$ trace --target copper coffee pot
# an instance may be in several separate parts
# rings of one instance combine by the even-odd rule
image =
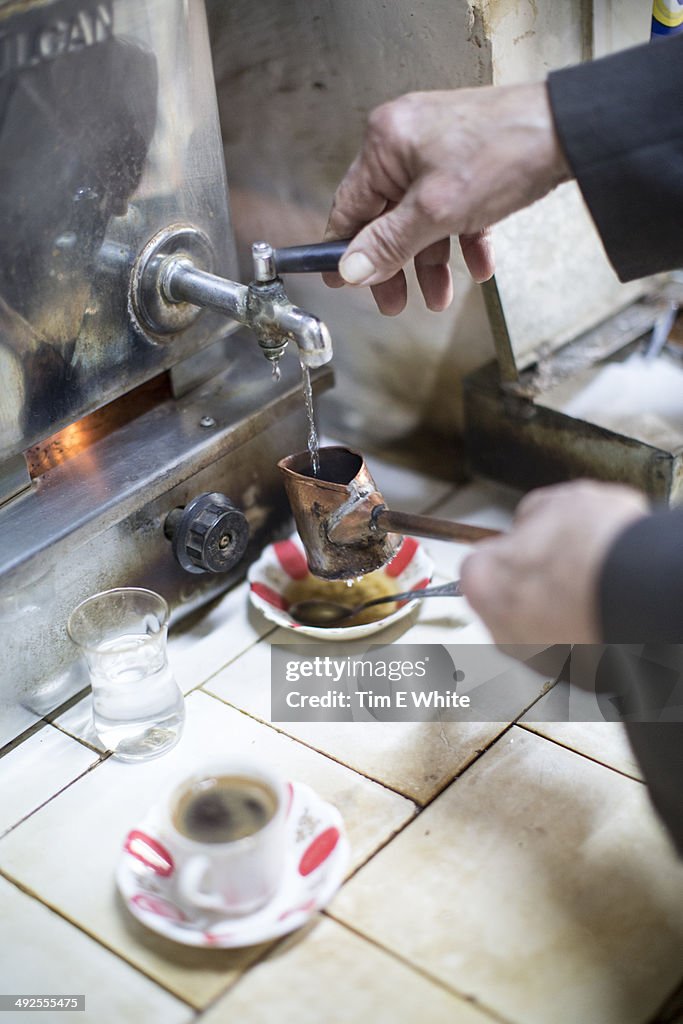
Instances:
[[[380,568],[397,553],[404,533],[425,537],[469,543],[499,535],[501,531],[388,509],[360,453],[344,447],[324,447],[319,450],[320,468],[318,476],[313,475],[309,451],[292,454],[279,461],[278,466],[284,476],[285,487],[299,533],[305,549],[310,570],[315,576],[329,580],[354,578]]]

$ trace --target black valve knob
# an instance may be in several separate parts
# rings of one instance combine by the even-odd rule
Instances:
[[[245,515],[223,494],[213,492],[201,494],[194,498],[183,508],[176,508],[169,513],[165,522],[165,534],[172,541],[173,552],[180,565],[189,573],[224,573],[233,568],[244,555],[249,539],[249,527]]]

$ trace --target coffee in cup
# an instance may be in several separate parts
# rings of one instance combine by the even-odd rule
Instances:
[[[164,837],[174,861],[174,878],[178,902],[191,912],[210,911],[230,916],[249,914],[259,909],[274,895],[283,873],[285,854],[285,822],[287,807],[285,783],[270,768],[247,759],[236,758],[198,772],[174,788],[167,801]]]
[[[226,843],[236,841],[255,834],[267,825],[277,811],[277,795],[271,788],[261,781],[245,775],[216,775],[192,781],[178,797],[173,816],[173,825],[180,834],[199,843]]]

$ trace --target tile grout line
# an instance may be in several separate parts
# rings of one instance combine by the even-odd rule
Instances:
[[[453,783],[457,781],[477,762],[510,731],[518,724],[520,718],[544,696],[555,685],[554,681],[518,713],[515,718],[505,725],[505,727],[486,744],[482,747],[476,749],[470,759],[466,761],[460,770],[440,787],[426,803],[420,806],[420,812],[428,807]]]
[[[50,796],[40,804],[34,808],[3,832],[0,836],[0,842],[9,834],[61,794],[98,767],[112,755],[109,753],[103,755],[98,752],[98,758],[96,762],[91,765]]]
[[[68,916],[59,908],[49,902],[26,885],[17,879],[0,866],[0,877],[41,905],[91,940],[99,947],[105,950],[143,976],[162,991],[171,995],[190,1009],[196,1014],[202,1011],[174,990],[166,986],[147,971],[110,946],[98,936],[91,932],[81,924]]]
[[[409,960],[399,952],[386,946],[381,942],[361,931],[346,921],[335,916],[333,912],[323,910],[322,915],[328,918],[358,937],[388,955],[393,959],[424,978],[435,986],[490,1017],[499,1024],[517,1024],[509,1018],[503,1016],[477,998],[452,987],[420,965]]]
[[[113,753],[109,750],[103,750],[94,746],[91,742],[69,731],[55,722],[48,722],[47,724],[55,729],[63,735],[69,737],[83,746],[97,754],[99,758],[104,758]]]
[[[400,834],[417,821],[426,810],[452,785],[459,781],[466,772],[497,743],[512,727],[515,723],[511,723],[495,737],[485,747],[476,750],[470,759],[466,761],[459,771],[448,779],[444,783],[430,798],[425,804],[415,804],[416,809],[412,817],[402,824],[384,840],[360,863],[354,868],[344,880],[343,885],[347,884]]]
[[[45,727],[50,724],[46,718],[40,718],[34,723],[5,744],[0,749],[0,760],[31,738]]]
[[[610,764],[604,762],[595,757],[568,745],[555,738],[551,737],[532,728],[529,724],[519,721],[514,724],[530,733],[557,745],[564,749],[611,771],[637,782],[646,785],[645,780],[629,773]],[[542,725],[547,723],[540,722],[538,724]]]
[[[356,768],[351,767],[329,753],[324,751],[276,726],[272,721],[265,720],[250,712],[238,707],[222,697],[210,691],[203,689],[204,684],[197,689],[249,718],[272,729],[276,732],[311,750],[395,794],[413,803],[418,810],[410,820],[414,820],[418,813],[427,808],[452,783],[461,777],[467,770],[511,729],[555,684],[554,682],[544,688],[542,692],[520,711],[518,715],[511,721],[484,747],[476,749],[473,755],[456,774],[452,776],[424,803],[402,792],[385,782],[377,779]]]
[[[318,912],[317,926],[326,918],[357,937],[363,942],[381,951],[410,971],[423,978],[440,990],[475,1008],[499,1024],[515,1024],[515,1022],[503,1017],[477,1000],[449,987],[440,979],[432,975],[419,965],[411,962],[397,952],[389,948],[335,916],[323,907]],[[246,979],[248,972],[264,962],[281,947],[285,945],[296,934],[296,930],[280,937],[242,972],[238,976],[232,984],[200,1010],[197,1017],[198,1021],[229,993],[232,994],[237,986]]]
[[[431,515],[439,509],[443,505],[451,501],[458,493],[463,488],[455,485],[447,494],[426,504],[426,506],[422,509],[420,514],[427,515]]]
[[[59,705],[52,711],[47,713],[44,717],[49,724],[54,724],[54,719],[70,710],[83,699],[86,697],[91,690],[91,686],[89,683],[76,693]]]
[[[208,690],[204,690],[203,685],[198,689],[208,697],[216,700],[252,720],[271,729],[278,734],[284,736],[303,747],[316,753],[366,779],[380,786],[390,792],[405,799],[419,807],[421,806],[416,799],[408,796],[388,784],[369,775],[357,768],[353,768],[331,754],[316,747],[302,739],[288,733],[283,729],[278,727],[271,721],[265,720],[252,713],[234,705],[224,698]]]
[[[279,627],[275,625],[265,633],[254,640],[245,648],[236,654],[218,668],[212,672],[200,682],[184,693],[185,698],[200,689],[219,674],[249,652],[260,643],[277,631]]]
[[[203,1007],[196,1011],[195,1021],[198,1021],[220,1001],[228,995],[233,993],[235,989],[247,976],[250,971],[262,963],[282,945],[296,933],[299,929],[295,929],[294,932],[287,933],[271,941],[263,951],[241,971],[237,975],[234,980],[230,983]],[[306,922],[299,927],[305,927]]]
[[[416,811],[412,817],[398,828],[344,879],[344,886],[398,835],[415,822],[428,807],[435,801],[453,784],[460,780],[464,774],[507,734],[517,724],[518,718],[525,714],[533,704],[542,698],[548,690],[545,690],[526,707],[520,713],[517,719],[509,723],[487,744],[481,748],[476,749],[473,754],[454,775],[445,781],[426,803],[418,804],[415,800]]]

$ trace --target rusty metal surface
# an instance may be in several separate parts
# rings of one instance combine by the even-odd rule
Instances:
[[[170,382],[167,374],[162,374],[121,397],[108,405],[79,420],[27,450],[25,456],[31,479],[37,479],[49,470],[73,458],[136,418],[148,412],[171,397]]]
[[[505,386],[511,393],[532,397],[540,396],[565,380],[596,364],[612,357],[624,358],[639,340],[647,336],[664,311],[668,309],[672,300],[677,299],[683,300],[683,287],[674,283],[658,289],[555,351],[541,352],[536,364],[519,375],[519,381]]]
[[[322,579],[351,579],[378,569],[391,559],[398,549],[402,537],[372,528],[372,511],[385,505],[361,454],[343,447],[322,447],[320,451],[320,476],[312,476],[310,456],[307,451],[293,454],[280,461],[279,466],[300,537],[304,546],[311,572]]]
[[[136,254],[160,228],[179,220],[194,226],[210,239],[217,272],[233,278],[237,272],[203,0],[58,0],[54,3],[16,4],[3,8],[0,52],[0,218],[3,228],[0,244],[0,463],[218,339],[225,330],[224,318],[208,310],[164,347],[140,330],[131,317],[128,304],[129,279]]]
[[[668,452],[614,432],[535,404],[532,400],[503,393],[499,386],[497,364],[491,363],[466,379],[464,390],[466,421],[466,452],[469,464],[473,471],[517,487],[530,488],[580,477],[627,483],[641,490],[654,500],[679,503],[683,497],[683,455],[679,452]]]
[[[349,579],[374,571],[384,565],[396,554],[404,534],[466,542],[472,542],[499,535],[499,531],[428,516],[388,509],[370,473],[361,453],[344,447],[325,447],[320,449],[320,470],[317,476],[312,475],[310,454],[306,451],[287,456],[278,465],[283,476],[287,494],[304,547],[311,572],[324,580]]]
[[[235,583],[265,543],[292,530],[290,513],[276,462],[306,437],[306,416],[295,361],[279,386],[272,384],[266,364],[254,346],[251,375],[228,366],[222,377],[179,402],[165,401],[89,445],[87,449],[44,473],[28,493],[0,510],[0,534],[3,538],[0,574],[0,745],[10,739],[3,730],[17,708],[30,709],[41,715],[57,707],[86,684],[64,626],[70,610],[88,595],[113,586],[145,586],[164,594],[177,620]],[[168,513],[205,491],[223,491],[246,513],[251,537],[243,562],[228,574],[187,574],[175,560],[163,527]],[[313,373],[316,392],[331,386],[332,374],[327,368]],[[200,425],[206,415],[215,422],[209,429]]]

